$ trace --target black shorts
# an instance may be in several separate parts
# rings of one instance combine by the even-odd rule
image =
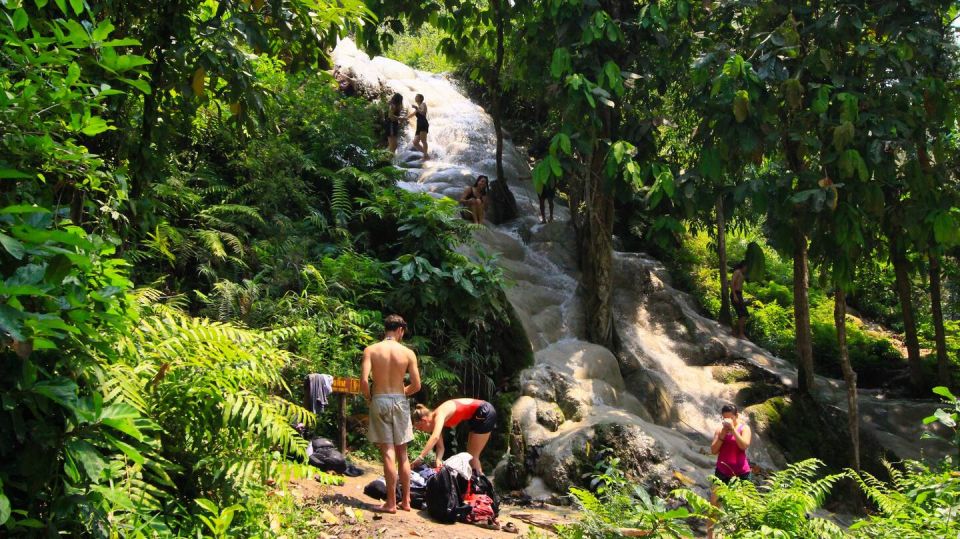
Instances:
[[[397,120],[388,120],[386,125],[387,135],[389,137],[394,137],[399,136],[400,130],[400,122]]]
[[[734,476],[728,475],[718,470],[715,470],[714,475],[716,477],[725,484],[729,484],[733,479]],[[748,472],[744,474],[739,474],[735,476],[742,481],[749,481],[752,476],[751,472]]]
[[[496,428],[497,413],[494,407],[489,402],[485,402],[476,409],[474,416],[470,419],[469,424],[470,432],[478,434],[484,434],[492,432]]]
[[[731,302],[735,312],[736,312],[738,318],[746,318],[749,314],[746,303],[742,298],[743,297],[738,298],[734,293],[731,293]]]
[[[555,198],[555,194],[556,190],[555,185],[549,184],[544,186],[538,196],[540,200],[551,200]]]
[[[424,133],[429,133],[429,122],[425,118],[417,117],[416,128],[415,134]]]

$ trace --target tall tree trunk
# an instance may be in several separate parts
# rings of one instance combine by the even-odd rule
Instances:
[[[612,240],[614,217],[614,200],[612,195],[604,185],[603,170],[604,160],[598,151],[592,158],[589,174],[585,185],[586,216],[581,243],[581,266],[586,297],[585,301],[587,325],[587,337],[589,341],[612,349],[614,345],[613,321],[611,304],[612,294],[612,259],[613,245]]]
[[[491,183],[491,204],[487,217],[496,225],[517,217],[518,212],[516,199],[509,189],[503,167],[502,94],[500,81],[504,55],[504,13],[502,0],[491,0],[495,13],[497,38],[495,62],[492,85],[492,114],[496,136],[496,180]]]
[[[942,307],[942,290],[940,260],[939,255],[932,251],[928,251],[930,284],[930,291],[933,323],[934,327],[938,370],[938,381],[940,385],[949,386],[950,381],[949,363],[946,346]]]
[[[840,363],[847,390],[848,412],[848,423],[851,445],[852,468],[859,473],[860,467],[859,414],[858,409],[857,376],[850,362],[846,336],[846,295],[844,290],[838,286],[835,292],[835,299],[834,318],[840,355]]]
[[[809,305],[808,292],[808,264],[807,239],[801,227],[797,226],[794,230],[794,274],[793,278],[794,298],[794,310],[798,375],[798,391],[802,394],[810,394],[814,388],[814,373]]]
[[[723,199],[723,194],[717,196],[716,204],[717,224],[717,250],[719,266],[721,305],[719,315],[719,320],[722,324],[729,325],[733,322],[730,311],[729,284],[727,269],[726,232],[725,213]]]
[[[911,296],[911,286],[907,258],[902,246],[894,233],[889,237],[890,258],[895,271],[896,291],[901,307],[905,333],[905,342],[907,349],[910,371],[910,380],[913,391],[918,394],[923,391],[923,376],[916,325]]]

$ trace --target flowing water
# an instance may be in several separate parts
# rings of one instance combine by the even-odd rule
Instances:
[[[536,196],[532,188],[528,160],[507,140],[504,149],[504,168],[522,217],[502,226],[487,226],[475,236],[486,251],[497,254],[507,282],[506,295],[516,310],[535,352],[535,365],[521,376],[522,394],[511,412],[520,423],[525,441],[550,457],[535,472],[547,476],[579,444],[585,444],[584,434],[602,422],[636,427],[655,442],[666,456],[658,472],[678,471],[703,485],[715,462],[707,450],[722,404],[733,401],[744,385],[717,381],[703,358],[715,354],[738,358],[776,385],[789,387],[795,383],[795,368],[750,343],[733,339],[723,327],[699,314],[688,296],[670,287],[668,274],[658,262],[640,254],[616,253],[614,312],[622,350],[620,356],[583,340],[585,332],[568,210],[557,205],[554,223],[540,224]],[[395,162],[407,170],[403,189],[458,198],[480,173],[495,178],[495,138],[492,120],[484,110],[464,96],[446,76],[417,71],[385,57],[370,58],[347,39],[334,50],[334,63],[339,69],[349,68],[358,84],[374,92],[401,93],[408,111],[416,94],[423,94],[429,109],[429,160],[410,149],[414,125],[411,121],[401,139]],[[863,390],[861,409],[865,429],[902,457],[919,457],[920,419],[932,409],[929,403],[885,400],[878,394]],[[759,436],[750,449],[751,460],[768,469],[776,465],[778,450]],[[843,409],[846,405],[841,382],[819,378],[817,390],[822,400]],[[535,491],[559,482],[535,480],[531,488]],[[565,412],[554,413],[558,402]]]

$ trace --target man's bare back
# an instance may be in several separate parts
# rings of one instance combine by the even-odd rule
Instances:
[[[392,339],[387,339],[364,349],[361,379],[366,380],[366,373],[372,374],[373,383],[372,394],[400,394],[408,396],[420,390],[420,380],[416,357],[412,350]],[[405,386],[405,376],[408,372],[410,376],[410,384]],[[366,395],[370,398],[371,392],[367,390]]]

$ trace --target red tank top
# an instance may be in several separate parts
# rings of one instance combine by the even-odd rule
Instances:
[[[739,447],[733,434],[732,433],[724,436],[718,455],[717,459],[716,470],[729,477],[743,475],[751,471],[745,450]],[[741,435],[744,426],[740,425],[737,430]]]
[[[456,408],[455,412],[444,422],[444,426],[448,428],[454,427],[463,421],[470,419],[475,415],[476,411],[485,401],[481,400],[473,399],[470,403],[464,404],[458,401],[454,401]]]

